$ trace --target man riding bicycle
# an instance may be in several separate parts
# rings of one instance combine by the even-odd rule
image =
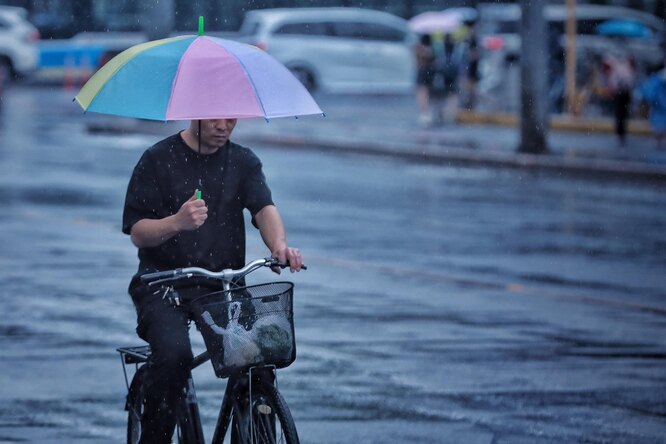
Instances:
[[[170,292],[177,292],[180,298],[188,300],[220,288],[218,284],[202,279],[186,280],[184,284],[175,284],[175,289],[148,287],[138,279],[144,273],[194,266],[215,270],[242,267],[245,262],[245,229],[243,210],[247,208],[272,256],[289,265],[292,272],[300,270],[303,262],[299,250],[288,246],[283,221],[275,206],[258,158],[252,151],[229,140],[237,119],[193,120],[187,129],[164,139],[146,150],[135,167],[127,189],[123,218],[123,230],[138,248],[139,268],[129,284],[129,291],[137,311],[137,334],[151,345],[151,353],[147,365],[141,443],[170,443],[176,423],[176,410],[193,358],[188,332],[190,316],[188,311],[171,303]]]

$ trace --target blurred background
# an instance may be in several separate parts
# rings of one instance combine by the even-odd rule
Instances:
[[[666,2],[662,0],[531,2],[366,1],[0,0],[0,348],[0,442],[69,443],[123,442],[125,381],[115,347],[140,344],[135,334],[135,312],[125,289],[137,265],[136,250],[120,229],[126,182],[144,149],[187,125],[182,122],[153,122],[83,113],[72,99],[88,78],[115,55],[137,42],[195,32],[199,15],[205,16],[206,34],[256,45],[286,65],[312,93],[327,117],[239,121],[232,138],[259,154],[292,243],[302,249],[309,271],[280,277],[294,281],[298,360],[278,377],[304,443],[440,442],[445,443],[661,443],[666,435],[666,192],[666,141],[657,138],[665,128],[656,118],[660,101],[648,87],[664,76]],[[195,373],[206,433],[210,438],[224,387],[206,364]],[[253,230],[248,239],[248,259],[267,255],[259,235]],[[434,80],[421,91],[418,72],[427,58]],[[618,109],[625,109],[626,135],[617,134]],[[204,342],[193,332],[193,345],[200,352]],[[450,71],[452,80],[435,80]],[[617,107],[620,88],[625,105]],[[259,280],[275,279],[268,271]]]
[[[79,85],[114,55],[138,42],[185,33],[195,33],[198,15],[205,15],[207,33],[257,45],[291,68],[310,88],[331,91],[411,93],[416,72],[413,48],[421,34],[432,34],[435,50],[449,33],[453,38],[455,60],[461,79],[456,88],[466,109],[515,113],[519,104],[521,4],[512,2],[449,1],[445,2],[376,0],[363,2],[322,0],[300,1],[203,1],[3,0],[0,4],[21,9],[3,8],[0,59],[0,79],[6,82],[15,75],[43,82],[52,81]],[[578,115],[607,116],[613,113],[612,94],[607,84],[617,51],[631,53],[636,86],[663,67],[665,46],[664,28],[665,0],[625,0],[582,2],[571,0],[567,2],[543,2],[545,29],[540,36],[547,52],[546,90],[549,112],[571,111]],[[347,13],[332,21],[324,19],[322,10],[312,10],[303,16],[281,15],[280,8],[360,7],[366,10]],[[420,28],[419,16],[434,13],[448,13],[450,20],[438,27]],[[650,110],[639,93],[632,96],[632,116],[646,119]],[[350,57],[352,47],[374,57]],[[316,58],[311,49],[312,45],[327,49]],[[571,47],[567,40],[569,32],[572,38]],[[468,76],[470,63],[474,72]]]

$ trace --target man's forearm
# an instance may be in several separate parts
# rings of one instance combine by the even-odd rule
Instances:
[[[176,227],[175,218],[173,215],[162,219],[142,219],[133,225],[131,231],[131,239],[135,246],[139,248],[144,248],[155,247],[160,245],[176,235],[179,231]]]
[[[302,259],[299,249],[288,246],[283,221],[276,207],[272,205],[265,207],[255,215],[255,220],[265,243],[271,252],[271,255],[276,258],[282,263],[287,263],[292,272],[300,271],[303,265]],[[273,271],[280,273],[280,267],[273,267]]]
[[[131,240],[139,248],[155,247],[160,245],[170,239],[181,231],[190,231],[198,229],[207,220],[207,208],[204,200],[200,199],[196,192],[181,207],[177,213],[161,219],[142,219],[133,225],[131,232]]]
[[[261,235],[264,242],[272,253],[284,248],[287,246],[286,235],[282,219],[276,207],[271,205],[265,207],[254,216]]]

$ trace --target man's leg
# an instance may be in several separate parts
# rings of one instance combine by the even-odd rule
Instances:
[[[171,443],[177,417],[177,411],[193,357],[188,332],[188,314],[186,310],[173,306],[159,297],[139,305],[137,331],[140,337],[147,341],[151,347],[151,354],[148,361],[145,382],[145,406],[142,421],[142,433],[140,443]]]

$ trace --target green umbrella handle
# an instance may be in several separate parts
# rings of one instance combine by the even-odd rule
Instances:
[[[201,199],[202,192],[200,192],[202,191],[198,189],[195,191],[196,195],[196,199]]]
[[[198,23],[198,34],[199,36],[203,36],[204,34],[204,18],[203,16],[199,16]]]

